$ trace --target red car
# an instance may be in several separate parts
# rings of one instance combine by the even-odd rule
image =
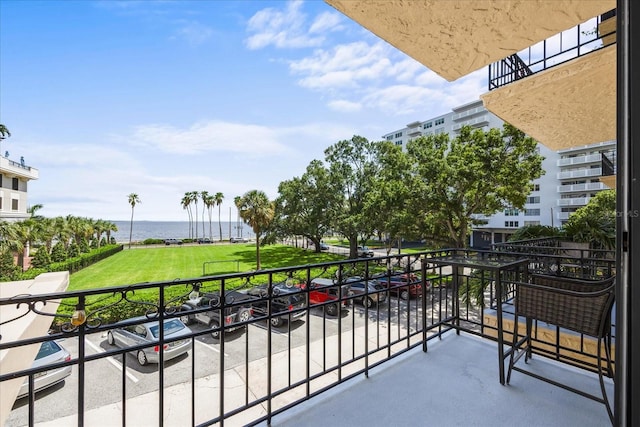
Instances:
[[[349,288],[349,284],[344,284],[341,286],[334,283],[331,279],[318,278],[312,280],[309,287],[309,305],[322,304],[331,301],[336,301],[332,304],[327,304],[323,306],[327,314],[333,316],[339,315],[340,297],[338,293],[340,288],[342,295],[342,300],[341,305],[345,308],[348,304],[348,299],[347,299]],[[303,283],[295,285],[301,289],[306,289],[306,283]]]
[[[421,279],[418,275],[411,273],[410,274],[404,273],[393,273],[389,276],[384,276],[377,279],[377,283],[386,287],[389,289],[390,294],[399,296],[401,299],[406,300],[412,297],[417,297],[422,295]],[[429,291],[431,286],[430,282],[426,281],[426,290]]]

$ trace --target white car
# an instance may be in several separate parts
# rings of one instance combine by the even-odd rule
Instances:
[[[143,366],[149,363],[159,363],[159,344],[153,343],[159,339],[159,321],[155,320],[140,324],[126,326],[115,329],[109,330],[107,334],[107,342],[111,345],[115,345],[121,348],[126,348],[142,344],[149,343],[149,347],[137,351],[136,356],[138,363]],[[191,337],[186,337],[193,332],[178,317],[164,320],[164,340],[173,340],[164,344],[164,360],[166,361],[179,356],[187,352],[191,349]],[[140,320],[145,319],[143,316],[129,320]],[[174,340],[179,337],[184,337],[184,339]]]
[[[55,341],[47,341],[42,343],[31,368],[39,368],[52,364],[71,360],[70,354],[60,345]],[[62,381],[71,374],[72,368],[70,365],[59,368],[47,370],[34,374],[34,389],[36,392],[52,386]],[[17,396],[19,398],[27,396],[29,392],[28,378],[22,385]]]
[[[372,257],[374,256],[374,252],[366,246],[358,246],[357,249],[357,256],[360,257]]]

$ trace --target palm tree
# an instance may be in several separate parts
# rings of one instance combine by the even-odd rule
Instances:
[[[111,232],[115,232],[118,231],[118,228],[116,224],[112,222],[106,222],[106,227],[105,231],[107,236],[107,244],[111,244]]]
[[[209,197],[209,193],[206,191],[201,191],[200,194],[203,203],[202,222],[202,236],[204,239],[205,235],[205,216],[206,204],[205,200]]]
[[[2,140],[6,138],[11,136],[11,134],[4,124],[0,124],[0,140]]]
[[[215,203],[218,207],[219,211],[218,219],[219,225],[220,241],[222,241],[222,237],[221,218],[221,205],[223,201],[224,197],[223,193],[219,192],[217,192],[214,197]]]
[[[132,212],[131,214],[130,229],[129,250],[131,248],[132,234],[133,223],[134,211],[136,204],[141,203],[141,201],[139,197],[136,193],[132,193],[127,196],[128,198],[128,202],[131,206]]]
[[[36,212],[44,207],[42,204],[36,204],[32,206],[31,206],[27,209],[27,213],[29,213],[31,218],[37,219],[41,219],[44,218],[40,215],[36,215]]]
[[[207,209],[209,221],[209,230],[210,238],[213,242],[212,229],[212,208],[215,203],[215,201],[214,196],[206,192],[206,197],[203,193],[203,202],[205,205]]]
[[[187,210],[189,221],[189,238],[192,238],[192,224],[193,218],[190,205],[191,203],[190,193],[185,193],[182,199],[181,200],[181,205],[185,211],[186,210]]]
[[[242,198],[240,196],[236,196],[235,198],[234,196],[234,205],[235,205],[237,209],[237,213],[236,230],[237,237],[242,237],[241,233],[242,229],[240,226],[240,216],[241,202]]]
[[[196,190],[191,192],[187,193],[189,195],[190,201],[191,202],[195,204],[195,225],[194,229],[195,233],[195,239],[199,238],[198,237],[198,202],[199,194]]]
[[[239,202],[240,208],[240,215],[245,222],[251,226],[256,236],[256,250],[257,270],[260,270],[260,238],[261,234],[271,222],[274,217],[274,204],[268,198],[264,192],[257,190],[251,190],[243,195]]]

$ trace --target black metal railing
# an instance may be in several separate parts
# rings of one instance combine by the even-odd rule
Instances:
[[[616,151],[611,151],[607,153],[602,153],[601,167],[602,169],[602,176],[611,176],[616,174]]]
[[[488,89],[490,91],[576,58],[588,54],[615,43],[615,9],[600,16],[594,18],[571,29],[567,30],[526,49],[489,65]]]
[[[93,408],[94,402],[115,405],[122,425],[135,425],[133,414],[143,410],[150,425],[172,424],[168,409],[178,404],[189,405],[188,416],[179,423],[200,426],[228,423],[250,425],[271,421],[272,417],[355,376],[368,375],[371,369],[419,346],[426,352],[428,341],[454,329],[500,341],[500,328],[489,321],[498,308],[508,317],[517,281],[526,280],[526,271],[505,269],[497,282],[495,263],[529,266],[526,254],[502,251],[479,251],[447,249],[413,254],[380,257],[197,278],[41,295],[23,295],[0,300],[1,308],[16,307],[16,316],[0,319],[3,330],[25,315],[52,316],[53,326],[49,334],[7,342],[0,337],[0,350],[4,351],[60,339],[71,355],[68,361],[1,374],[0,383],[18,378],[29,383],[29,395],[19,401],[10,415],[10,422],[23,426],[45,420],[50,402],[74,402],[67,416],[76,414],[78,426],[85,425],[85,413]],[[161,325],[178,317],[190,326],[189,334],[175,338],[161,327],[158,336],[148,342],[122,346],[109,345],[114,331],[154,321]],[[63,366],[73,366],[72,380],[55,392],[55,400],[35,399],[35,381],[42,373]],[[472,269],[454,268],[442,260],[480,258],[486,267]],[[402,299],[404,294],[389,286],[394,276],[408,280],[401,288],[415,287],[414,298]],[[145,351],[157,351],[158,368],[139,365],[137,355]],[[132,404],[136,396],[155,391],[155,407],[138,408]],[[187,354],[168,360],[171,348],[186,339],[191,343]],[[60,301],[56,316],[43,313],[42,307]],[[355,281],[378,285],[373,287],[344,286]],[[181,395],[167,392],[171,387],[180,387]],[[247,310],[254,312],[252,318],[238,315]],[[475,292],[477,300],[467,296]]]

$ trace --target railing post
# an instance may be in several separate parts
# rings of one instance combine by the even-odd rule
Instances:
[[[427,263],[424,255],[421,259],[421,290],[422,296],[421,300],[422,306],[422,314],[421,318],[422,324],[422,328],[423,352],[427,352],[427,317],[426,313],[427,309],[426,298],[427,298],[426,285],[426,281],[427,271],[426,267]]]

